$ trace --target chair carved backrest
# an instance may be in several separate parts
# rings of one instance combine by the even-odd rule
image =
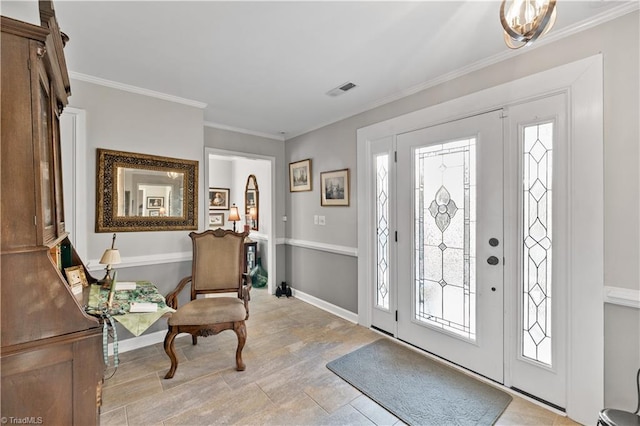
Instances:
[[[198,294],[232,292],[237,292],[241,298],[242,278],[244,259],[244,233],[236,233],[230,230],[217,229],[215,230],[208,230],[201,233],[192,232],[188,235],[192,238],[193,248],[191,300],[195,299]]]

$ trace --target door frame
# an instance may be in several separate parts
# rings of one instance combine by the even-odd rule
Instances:
[[[371,230],[374,223],[373,212],[366,207],[372,202],[375,189],[371,179],[370,142],[381,138],[463,118],[556,93],[567,93],[568,103],[569,193],[569,222],[568,297],[567,316],[570,320],[567,326],[567,416],[586,425],[596,417],[604,402],[604,311],[603,300],[604,278],[604,242],[603,99],[603,65],[602,54],[593,56],[387,120],[357,130],[358,205],[361,211],[358,227],[358,323],[369,328],[371,317],[374,247],[375,242]],[[505,385],[508,385],[510,348],[516,343],[510,331],[505,329]],[[515,306],[505,306],[505,318],[515,317]],[[511,300],[509,295],[505,294],[505,300]]]
[[[209,183],[209,160],[211,155],[224,156],[232,158],[238,158],[250,160],[262,160],[270,163],[270,179],[269,184],[271,187],[271,206],[269,227],[267,233],[268,260],[267,269],[269,273],[267,288],[268,294],[274,294],[277,274],[277,260],[275,231],[276,229],[276,192],[274,189],[276,188],[276,175],[275,170],[276,162],[276,158],[272,156],[208,147],[205,147],[203,155],[204,159],[204,181]],[[208,185],[202,185],[202,190],[200,195],[204,201],[208,199]],[[203,203],[205,217],[208,217],[209,212],[207,203]]]

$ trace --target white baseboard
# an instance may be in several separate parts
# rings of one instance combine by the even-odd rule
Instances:
[[[358,323],[358,315],[354,313],[310,295],[298,290],[292,289],[293,296],[303,301],[335,315],[353,323]],[[166,334],[166,330],[162,330],[156,332],[135,337],[119,341],[118,347],[119,353],[123,353],[148,346],[163,342]],[[113,344],[109,342],[108,349],[109,355],[113,355]]]
[[[342,308],[310,295],[296,289],[292,289],[293,296],[303,301],[326,311],[344,319],[353,323],[358,323],[358,315],[354,313]]]
[[[123,340],[118,342],[118,347],[119,353],[123,353],[148,346],[163,342],[167,331],[163,330],[156,332],[128,339]],[[109,355],[113,355],[113,344],[109,343],[108,347],[108,351]]]

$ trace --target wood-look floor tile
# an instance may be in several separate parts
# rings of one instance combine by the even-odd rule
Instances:
[[[251,315],[247,323],[247,342],[242,354],[248,369],[240,373],[235,370],[236,335],[230,330],[214,336],[198,339],[198,344],[193,346],[189,335],[181,335],[174,341],[179,363],[175,377],[170,380],[162,379],[171,364],[161,343],[122,354],[120,367],[113,378],[104,384],[101,424],[131,426],[157,424],[197,425],[204,424],[275,425],[315,425],[354,424],[403,425],[401,421],[327,369],[326,363],[381,338],[380,334],[335,316],[295,298],[277,298],[267,293],[266,289],[253,289],[252,294]],[[576,425],[572,421],[515,395],[514,400],[498,420],[498,425]]]
[[[150,423],[161,423],[168,419],[209,404],[216,399],[216,395],[228,394],[231,390],[223,379],[217,374],[211,374],[190,381],[188,385],[174,387],[158,395],[141,399],[127,406],[127,418],[130,425]]]
[[[113,386],[103,388],[103,400],[102,411],[105,412],[130,404],[138,400],[151,396],[161,394],[163,390],[160,380],[156,373],[150,373],[150,374]]]
[[[126,418],[126,411],[125,406],[117,409],[105,412],[104,409],[101,413],[100,418],[100,426],[128,426]]]
[[[317,403],[328,412],[332,413],[361,395],[361,392],[328,370],[320,376],[313,382],[306,385],[304,391],[308,395]]]
[[[365,395],[361,395],[349,403],[374,423],[380,426],[391,426],[397,424],[399,420],[398,418]]]
[[[105,388],[118,385],[144,377],[150,374],[164,371],[166,373],[170,366],[170,361],[168,357],[165,353],[156,353],[152,355],[144,357],[138,357],[135,361],[121,363],[114,375],[103,383]],[[177,351],[178,357],[184,359],[184,356],[179,349]],[[106,373],[111,374],[112,369]]]
[[[196,408],[184,412],[176,416],[165,420],[165,425],[192,425],[223,424],[246,424],[247,419],[258,413],[272,408],[273,404],[262,390],[256,384],[252,383],[248,385],[233,389],[226,392],[216,392],[208,395],[209,401],[200,405]]]
[[[374,423],[359,411],[352,406],[348,404],[342,406],[336,410],[325,419],[319,419],[312,424],[323,425],[334,425],[338,426],[349,425],[375,426],[375,423]]]
[[[328,413],[307,395],[303,393],[297,393],[285,398],[281,398],[281,402],[276,402],[268,408],[256,413],[245,419],[247,425],[311,425],[329,417]]]

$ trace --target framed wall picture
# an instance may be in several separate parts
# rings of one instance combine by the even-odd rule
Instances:
[[[210,212],[209,215],[209,228],[225,226],[224,225],[225,221],[225,214],[223,213],[214,213]]]
[[[312,175],[311,162],[310,158],[305,160],[298,161],[289,164],[290,186],[290,192],[312,191]]]
[[[76,266],[68,267],[64,269],[66,277],[67,277],[67,281],[70,287],[75,288],[80,287],[80,288],[84,287],[88,287],[89,284],[82,266],[80,265]]]
[[[147,209],[158,209],[164,207],[164,197],[147,197]]]
[[[160,215],[160,209],[148,209],[147,212],[148,212],[148,216],[153,217],[159,217]]]
[[[350,193],[349,188],[349,169],[344,169],[335,171],[323,172],[320,174],[321,188],[321,206],[349,206]]]
[[[211,187],[209,190],[209,210],[229,210],[229,188],[215,188]]]

